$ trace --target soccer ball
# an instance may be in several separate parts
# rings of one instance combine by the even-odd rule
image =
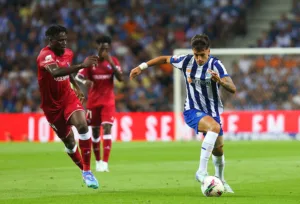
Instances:
[[[204,196],[209,197],[219,197],[223,194],[224,190],[224,187],[222,181],[218,178],[214,176],[206,176],[202,184],[201,185],[201,190]]]

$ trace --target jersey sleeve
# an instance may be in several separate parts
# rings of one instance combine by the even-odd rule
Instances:
[[[85,78],[88,78],[88,68],[82,68],[84,69],[80,69],[78,72],[78,76],[79,75]]]
[[[213,68],[215,72],[216,71],[219,75],[221,79],[222,78],[228,76],[229,76],[225,67],[220,60],[219,60],[215,61]]]
[[[117,69],[122,73],[122,69],[120,64],[117,58],[115,57],[113,57],[113,60]]]
[[[46,51],[42,52],[39,56],[37,62],[38,60],[38,66],[41,67],[45,68],[47,66],[52,64],[56,64],[56,57],[53,52],[49,51]]]
[[[187,56],[188,55],[173,55],[170,59],[170,63],[175,67],[179,69],[182,69],[183,63],[185,60]]]

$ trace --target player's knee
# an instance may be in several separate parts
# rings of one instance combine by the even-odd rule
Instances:
[[[88,132],[88,127],[86,123],[80,123],[76,125],[76,128],[79,134],[83,134]]]
[[[100,137],[100,131],[98,127],[96,128],[92,128],[92,134],[94,139],[96,139]]]
[[[68,141],[68,143],[65,143],[65,147],[70,150],[71,150],[75,147],[76,143],[75,141]]]
[[[111,129],[112,125],[110,124],[104,124],[103,127],[104,134],[111,134]]]
[[[219,134],[221,128],[219,123],[215,122],[212,122],[214,123],[210,124],[208,131],[211,131]]]
[[[216,156],[222,156],[223,154],[223,145],[222,145],[218,147],[215,147],[212,152],[213,155]]]

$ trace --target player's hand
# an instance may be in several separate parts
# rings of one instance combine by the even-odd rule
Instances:
[[[90,80],[87,79],[85,82],[85,86],[88,88],[92,88],[94,84],[94,82]]]
[[[110,53],[105,50],[103,52],[102,50],[101,57],[105,60],[106,60],[111,63],[112,62],[114,61],[112,59]]]
[[[221,82],[221,79],[219,75],[217,75],[219,74],[214,71],[209,69],[208,71],[212,76],[212,78],[211,79],[216,82],[219,83]]]
[[[140,67],[139,66],[131,70],[130,74],[130,78],[131,80],[135,78],[136,77],[141,74],[142,71]]]
[[[98,61],[98,56],[88,56],[84,61],[82,64],[82,66],[86,68],[88,67],[92,67],[96,65],[97,65]]]

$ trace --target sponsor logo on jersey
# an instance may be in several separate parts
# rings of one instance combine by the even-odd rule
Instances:
[[[54,78],[55,81],[64,81],[69,79],[69,75],[65,76],[59,77]]]
[[[93,75],[93,78],[99,80],[103,80],[112,78],[112,75],[108,74],[104,74],[106,75]]]

